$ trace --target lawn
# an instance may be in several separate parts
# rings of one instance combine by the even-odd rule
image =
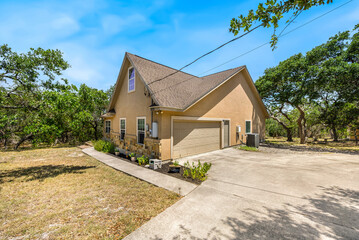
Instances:
[[[268,137],[270,138],[266,138],[266,142],[270,143],[286,145],[293,146],[304,146],[322,148],[328,148],[341,150],[354,151],[359,151],[359,145],[357,146],[355,145],[355,141],[341,140],[337,142],[335,142],[330,139],[326,141],[323,140],[325,139],[320,139],[317,141],[312,140],[314,139],[309,138],[307,143],[303,145],[299,143],[301,139],[297,138],[293,138],[293,142],[287,142],[285,137],[278,138],[274,138]]]
[[[0,152],[0,239],[39,239],[43,238],[50,239],[121,239],[177,201],[180,197],[176,194],[157,187],[113,169],[82,153],[81,149],[72,147],[73,148],[52,148],[20,151]]]
[[[247,151],[255,151],[253,152],[259,151],[259,149],[255,147],[251,147],[244,145],[240,145],[242,146],[237,147],[237,149]]]

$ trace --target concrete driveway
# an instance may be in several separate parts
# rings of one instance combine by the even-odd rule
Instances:
[[[181,159],[180,162],[201,160],[213,163],[208,179],[188,195],[128,236],[126,239],[272,239],[359,239],[359,155],[354,155],[327,153],[299,152],[266,148],[261,148],[261,152],[248,152],[230,148],[222,150]]]

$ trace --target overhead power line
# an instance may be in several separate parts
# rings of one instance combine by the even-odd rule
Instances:
[[[151,83],[147,84],[149,85],[162,80],[179,72],[185,68],[191,65],[196,62],[200,59],[214,52],[228,44],[241,38],[258,28],[264,24],[260,24],[247,32],[227,42],[212,50],[211,51],[204,54],[197,58],[193,61],[189,63],[181,68],[172,73],[167,75],[164,77],[151,82]]]
[[[282,35],[278,36],[278,39],[283,37],[307,25],[317,20],[334,11],[340,8],[353,1],[354,0],[349,0],[343,4],[324,13],[314,18],[295,28],[289,31],[284,34],[282,34],[285,29],[283,29],[281,33]],[[264,46],[270,44],[270,41],[267,42],[262,44],[252,49],[233,58],[216,66],[209,69],[197,75],[199,76],[203,74],[207,73],[228,63],[233,61],[256,50],[263,47]],[[193,79],[193,78],[197,78],[194,76],[165,88],[159,90],[152,93],[153,94],[164,91],[166,89],[175,86]],[[178,70],[174,73],[180,72],[182,68]],[[161,79],[155,80],[155,81],[159,81],[165,79],[163,78]],[[204,56],[203,54],[201,57],[197,59],[197,60]],[[148,85],[155,82],[154,81],[150,83]],[[262,25],[260,25],[255,28],[257,28]],[[242,35],[238,37],[242,37],[244,35]],[[228,44],[230,42],[228,42],[224,44]],[[254,29],[250,30],[253,31]],[[234,40],[233,38],[231,41]],[[225,45],[220,45],[223,46]]]
[[[320,15],[293,29],[283,34],[281,33],[283,35],[278,36],[278,39],[283,37],[305,26],[315,21],[336,10],[353,1],[354,0],[351,0],[335,8]],[[270,44],[269,40],[268,42],[262,44],[248,51],[229,60],[206,71],[199,74],[199,76],[203,74],[211,71],[226,64],[235,60],[256,50],[266,45]]]

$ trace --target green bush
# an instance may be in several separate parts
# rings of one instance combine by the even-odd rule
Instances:
[[[186,167],[185,166],[183,169],[183,176],[186,178],[190,176],[190,169]],[[184,165],[186,166],[186,164]]]
[[[131,153],[130,152],[129,157],[135,157],[136,156],[135,153]]]
[[[191,174],[191,178],[194,180],[198,180],[203,181],[207,179],[207,175],[206,174],[209,170],[211,167],[211,163],[206,163],[206,161],[203,165],[198,159],[198,164],[196,165],[193,161],[192,165],[187,161],[188,162],[184,164],[184,169],[183,176],[186,178],[190,176]]]
[[[103,140],[99,140],[95,142],[94,145],[95,150],[104,152],[109,153],[114,153],[115,151],[115,146],[112,142]]]
[[[137,158],[138,163],[140,166],[143,165],[149,164],[149,158],[144,156],[143,154],[141,157]]]

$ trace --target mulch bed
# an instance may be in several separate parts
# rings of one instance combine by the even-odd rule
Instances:
[[[202,182],[198,180],[195,180],[190,177],[187,178],[183,177],[183,171],[184,167],[182,165],[179,173],[171,173],[169,170],[169,165],[173,164],[171,163],[164,163],[163,165],[162,163],[162,168],[154,170],[154,171],[162,173],[179,179],[199,185]]]
[[[162,163],[162,168],[154,170],[154,171],[171,176],[176,178],[182,180],[199,185],[200,183],[201,185],[201,181],[195,179],[195,180],[190,177],[187,178],[183,177],[183,171],[184,167],[182,165],[180,168],[180,172],[178,173],[174,173],[169,171],[169,165],[173,164],[169,162],[166,163]],[[126,156],[127,155],[121,154],[118,156],[114,155],[116,154],[112,154],[108,153],[112,156],[122,160],[138,166],[139,167],[147,168],[143,165],[144,166],[139,166],[137,162],[137,159],[135,162],[131,161],[128,157],[127,159]]]

